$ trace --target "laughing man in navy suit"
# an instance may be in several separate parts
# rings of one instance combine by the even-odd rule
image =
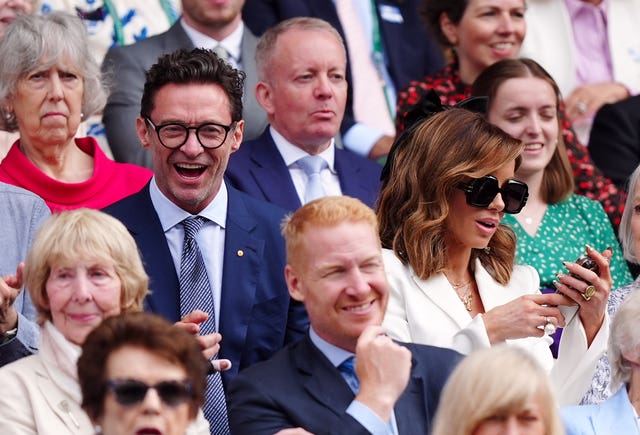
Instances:
[[[316,18],[300,17],[283,21],[267,31],[259,40],[257,52],[258,83],[256,87],[256,98],[267,113],[270,126],[259,138],[243,143],[238,152],[231,157],[226,175],[231,183],[238,189],[292,211],[305,202],[309,180],[297,161],[307,156],[320,156],[326,163],[320,174],[325,195],[352,195],[373,208],[378,193],[380,166],[365,158],[335,146],[334,138],[338,133],[343,116],[347,97],[346,66],[346,53],[340,35],[329,23]]]
[[[206,222],[195,238],[203,259],[213,298],[213,304],[218,334],[209,334],[209,339],[219,341],[222,334],[219,357],[231,360],[233,367],[221,375],[224,386],[242,369],[254,363],[268,358],[285,345],[302,337],[307,329],[308,322],[303,305],[290,299],[282,272],[285,263],[284,242],[278,228],[284,211],[270,204],[255,199],[226,185],[222,178],[230,155],[238,148],[243,135],[242,104],[243,75],[207,49],[181,50],[162,57],[148,71],[141,107],[141,116],[135,121],[141,143],[150,151],[153,158],[154,177],[143,190],[114,204],[105,210],[122,221],[136,240],[150,278],[151,295],[146,298],[146,308],[174,321],[180,320],[180,297],[179,274],[185,234],[183,220],[196,215],[203,217]],[[192,324],[205,321],[190,317]]]
[[[301,428],[311,433],[338,434],[427,434],[439,400],[441,390],[451,371],[461,356],[452,350],[416,344],[397,343],[386,336],[381,324],[387,306],[389,289],[384,269],[375,213],[357,199],[341,196],[320,198],[299,208],[284,225],[287,254],[285,274],[291,297],[306,304],[311,324],[309,334],[302,340],[285,348],[270,360],[254,365],[238,375],[228,388],[229,420],[232,433],[260,435],[273,434],[285,428]]]

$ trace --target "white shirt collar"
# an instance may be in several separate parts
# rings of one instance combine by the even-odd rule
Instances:
[[[200,32],[187,24],[184,20],[180,20],[180,23],[186,33],[193,43],[195,47],[200,47],[208,49],[212,49],[219,44],[223,46],[237,65],[242,63],[241,52],[241,47],[244,28],[243,22],[226,38],[221,41],[218,41]]]
[[[181,222],[191,214],[179,207],[167,198],[159,189],[154,175],[150,183],[149,189],[152,203],[158,215],[164,232],[166,232]],[[217,194],[214,198],[198,215],[205,217],[218,225],[222,228],[226,228],[226,222],[228,198],[228,192],[225,184],[223,181]]]
[[[270,127],[270,133],[278,150],[283,158],[287,167],[289,167],[295,163],[301,158],[309,155],[307,152],[296,146],[291,143],[286,139],[271,126]],[[334,139],[332,138],[329,147],[325,150],[318,154],[321,157],[327,162],[328,167],[332,173],[336,173],[334,166],[335,158],[335,150]]]

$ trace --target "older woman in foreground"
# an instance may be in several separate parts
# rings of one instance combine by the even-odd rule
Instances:
[[[480,350],[464,359],[456,368],[447,382],[441,396],[439,408],[435,417],[433,435],[483,435],[515,433],[533,435],[563,435],[564,431],[551,385],[546,373],[530,354],[524,350],[502,344],[492,348]]]
[[[42,197],[53,211],[86,207],[100,209],[141,189],[153,175],[150,170],[136,166],[116,163],[106,157],[95,140],[90,137],[74,139],[81,120],[102,109],[107,98],[102,85],[99,67],[88,49],[86,29],[78,17],[62,13],[53,13],[47,16],[21,15],[9,26],[0,47],[0,129],[19,133],[19,138],[13,145],[0,165],[0,180],[29,190]]]
[[[145,433],[157,433],[165,435],[183,435],[190,423],[195,420],[199,409],[203,404],[207,370],[208,366],[200,351],[199,345],[193,336],[156,315],[145,313],[134,313],[115,316],[107,319],[89,334],[82,347],[82,354],[78,361],[78,376],[83,398],[82,407],[104,435],[119,435]]]
[[[80,347],[89,333],[105,318],[124,312],[133,312],[142,310],[142,302],[148,291],[148,277],[145,272],[135,242],[124,226],[116,219],[99,211],[86,209],[55,213],[39,230],[25,262],[24,277],[41,326],[39,352],[2,367],[0,371],[0,383],[2,390],[0,397],[0,427],[3,434],[84,434],[93,432],[93,425],[80,406],[81,395],[77,377],[76,363],[80,353]],[[203,421],[202,433],[208,433],[208,425]]]
[[[640,432],[637,417],[640,413],[640,293],[634,292],[628,296],[619,308],[611,324],[608,353],[612,375],[611,386],[617,392],[602,404],[575,406],[562,409],[562,416],[568,435],[635,434]]]

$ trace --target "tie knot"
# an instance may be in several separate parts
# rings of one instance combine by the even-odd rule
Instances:
[[[228,61],[229,57],[229,53],[220,43],[213,48],[213,52],[221,59],[225,61]]]
[[[297,162],[300,167],[305,173],[308,176],[315,174],[319,174],[322,169],[327,165],[325,160],[319,156],[313,156],[309,155],[297,160]]]
[[[206,222],[206,218],[199,216],[190,217],[183,220],[182,223],[185,233],[185,238],[186,240],[195,238],[196,235],[201,228]]]
[[[351,356],[342,362],[338,367],[339,371],[346,374],[351,375],[355,375],[355,371],[354,364],[355,360],[353,356]]]

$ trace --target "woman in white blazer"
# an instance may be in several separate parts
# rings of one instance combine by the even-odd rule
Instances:
[[[605,308],[612,281],[608,264],[609,250],[602,254],[592,249],[588,252],[600,268],[599,275],[574,263],[565,263],[568,271],[581,277],[582,281],[567,274],[560,275],[557,284],[562,293],[540,294],[538,273],[530,266],[514,266],[516,240],[513,231],[500,223],[504,213],[518,213],[525,204],[528,194],[526,185],[512,178],[519,163],[523,144],[487,122],[481,114],[455,108],[437,114],[417,123],[397,139],[391,159],[390,172],[379,197],[378,214],[385,266],[391,289],[391,296],[384,323],[391,335],[399,340],[453,348],[462,354],[503,342],[528,348],[551,374],[561,404],[577,404],[587,389],[596,364],[606,345],[608,324]],[[558,360],[554,361],[549,346],[552,334],[558,326],[564,327]]]

